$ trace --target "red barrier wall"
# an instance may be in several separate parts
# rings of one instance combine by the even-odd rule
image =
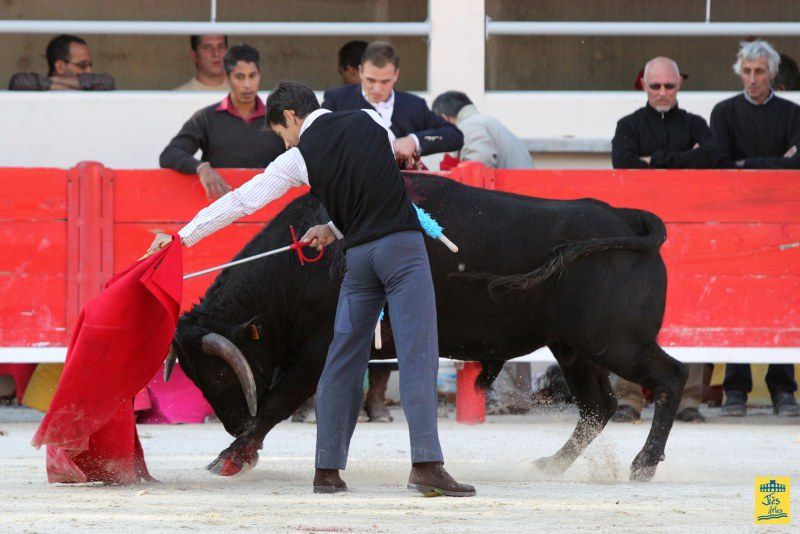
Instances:
[[[619,207],[633,207],[653,211],[667,223],[668,238],[662,250],[668,269],[668,291],[666,317],[659,341],[665,346],[800,347],[800,173],[793,171],[737,171],[703,170],[670,171],[608,170],[540,170],[534,171],[492,170],[479,165],[470,164],[453,171],[452,177],[472,185],[538,197],[564,199],[593,197]]]
[[[800,179],[795,171],[631,171],[581,170],[492,171],[476,164],[467,164],[451,172],[451,178],[470,185],[547,198],[598,198],[616,206],[649,209],[665,219],[670,234],[663,250],[669,273],[667,312],[661,340],[667,346],[800,347]],[[152,231],[175,232],[208,202],[196,178],[164,170],[114,170],[86,163],[69,170],[0,168],[0,180],[5,194],[0,203],[0,346],[66,346],[68,325],[86,299],[95,294],[109,276],[138,258],[152,241]],[[185,254],[185,270],[189,272],[227,261],[270,219],[305,190],[293,190],[279,202],[211,236]],[[210,276],[189,280],[185,285],[184,306],[189,307],[214,279]],[[235,187],[256,173],[252,170],[226,170],[221,173]]]

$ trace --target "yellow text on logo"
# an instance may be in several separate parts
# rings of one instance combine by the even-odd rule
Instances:
[[[756,524],[790,524],[790,477],[763,476],[755,478],[754,491],[754,500],[755,504],[754,517]]]

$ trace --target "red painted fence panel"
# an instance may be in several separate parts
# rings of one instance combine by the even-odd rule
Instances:
[[[618,207],[634,207],[654,212],[667,222],[668,238],[662,250],[668,269],[667,310],[659,341],[666,346],[764,347],[800,347],[800,173],[793,171],[732,171],[710,170],[667,171],[605,170],[539,170],[535,171],[493,170],[472,163],[451,173],[452,177],[471,185],[544,198],[573,199],[590,197],[599,199]]]
[[[661,339],[666,346],[699,346],[800,347],[800,175],[790,171],[643,171],[569,170],[495,171],[470,163],[452,171],[451,178],[473,186],[549,198],[598,198],[620,207],[636,207],[653,211],[666,221],[669,236],[663,250],[669,273],[667,313]],[[154,231],[174,232],[208,202],[196,177],[163,170],[110,170],[98,164],[82,164],[71,170],[0,168],[0,182],[5,193],[0,204],[0,346],[66,346],[68,321],[108,276],[136,260],[150,244]],[[294,189],[278,203],[245,218],[185,253],[187,272],[227,261],[274,215],[306,189]],[[183,302],[188,308],[215,278],[210,276],[187,281]],[[259,171],[223,170],[222,175],[235,187]]]

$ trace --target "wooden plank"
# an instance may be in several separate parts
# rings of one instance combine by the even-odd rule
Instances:
[[[708,275],[704,276],[675,276],[669,280],[666,309],[665,325],[716,328],[800,328],[800,277],[794,276],[781,277]]]
[[[772,276],[800,276],[800,224],[789,223],[773,224],[754,223],[750,224],[731,223],[727,224],[693,224],[673,223],[668,225],[668,238],[661,250],[671,276],[696,274]]]
[[[47,274],[54,275],[64,274],[66,267],[66,224],[61,221],[49,221],[35,222],[12,221],[0,223],[0,274],[37,275]]]
[[[767,348],[790,347],[800,347],[800,329],[774,328],[711,328],[688,326],[666,326],[660,331],[659,342],[669,353],[668,347],[672,346],[711,347],[763,347]],[[794,361],[800,361],[800,349],[796,349]]]
[[[3,193],[0,197],[0,220],[7,221],[52,220],[66,218],[66,205],[67,171],[62,169],[42,168],[28,168],[0,167],[0,183]]]
[[[0,329],[7,330],[34,328],[47,332],[66,327],[66,308],[65,304],[66,294],[66,280],[64,275],[26,276],[15,276],[0,276],[0,302],[4,303],[0,311]]]
[[[53,330],[44,330],[40,328],[15,328],[7,329],[0,327],[0,347],[65,347],[69,341],[69,336],[67,335],[66,328]],[[4,360],[0,359],[0,363],[11,363],[18,362],[21,360],[9,359]],[[47,360],[25,360],[33,363]]]
[[[689,170],[673,171],[601,170],[552,170],[518,171],[505,170],[496,172],[496,189],[541,198],[570,199],[591,197],[605,201],[614,206],[644,209],[654,212],[668,222],[769,222],[773,223],[800,222],[800,182],[797,178],[797,171],[764,171]]]
[[[202,187],[196,176],[165,170],[153,171],[115,170],[115,198],[114,213],[116,223],[146,221],[169,222],[187,222],[201,209],[209,204]],[[241,219],[242,222],[262,222],[270,220],[294,199],[308,192],[308,187],[292,189],[280,199],[251,215]],[[232,187],[237,187],[262,171],[245,169],[223,169],[219,171]]]

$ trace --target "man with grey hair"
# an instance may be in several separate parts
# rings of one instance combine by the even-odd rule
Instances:
[[[495,118],[480,113],[476,107],[465,93],[456,91],[449,91],[437,96],[432,105],[432,111],[448,122],[455,125],[464,135],[464,143],[457,157],[463,161],[481,161],[486,167],[508,169],[530,169],[535,166],[527,148],[523,142]]]
[[[714,147],[712,133],[703,117],[689,113],[678,107],[677,96],[683,81],[678,66],[672,59],[665,57],[655,57],[645,65],[643,82],[647,97],[647,104],[633,113],[619,120],[612,143],[612,161],[614,168],[712,168],[717,166],[718,152]]]
[[[770,168],[800,168],[800,156],[797,152],[797,147],[800,142],[800,106],[776,96],[771,85],[779,70],[780,56],[767,41],[756,40],[751,42],[742,42],[733,69],[741,77],[744,89],[742,93],[717,104],[712,111],[711,126],[728,167],[757,169]],[[794,366],[790,364],[770,364],[766,377],[766,381],[772,400],[774,412],[781,416],[800,416],[800,408],[793,396],[797,386],[794,376]],[[727,397],[720,413],[725,416],[745,416],[747,397],[752,388],[752,376],[749,364],[727,364],[723,386]]]
[[[800,106],[775,95],[771,85],[779,70],[780,56],[767,41],[756,40],[751,42],[742,42],[733,70],[741,77],[744,89],[742,93],[716,104],[711,115],[711,126],[726,167],[760,169],[800,169],[800,155],[797,150],[800,139]]]

